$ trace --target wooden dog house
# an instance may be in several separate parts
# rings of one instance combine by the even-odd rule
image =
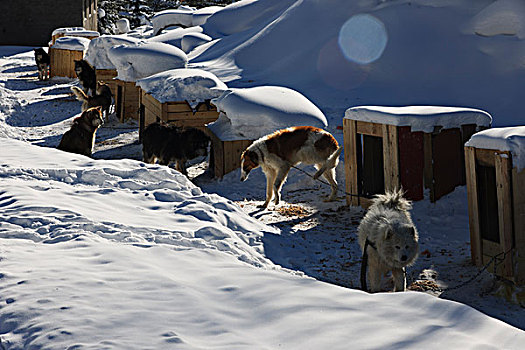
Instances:
[[[223,140],[210,130],[208,133],[211,139],[212,145],[210,167],[212,169],[214,177],[219,179],[230,172],[240,168],[240,157],[242,153],[254,140]]]
[[[519,285],[525,285],[525,171],[522,164],[519,168],[517,159],[524,156],[519,154],[520,148],[511,146],[521,143],[521,152],[525,149],[525,127],[491,129],[474,135],[470,141],[465,145],[465,152],[469,209],[469,221],[472,259],[477,266],[484,266],[495,257],[494,261],[489,267],[489,271],[513,281]],[[500,144],[495,144],[496,140],[501,140]]]
[[[366,106],[347,109],[343,123],[345,159],[346,192],[357,195],[346,197],[349,205],[368,207],[374,195],[383,193],[388,190],[403,189],[408,199],[419,200],[424,199],[424,189],[430,189],[430,200],[435,201],[444,195],[454,190],[456,186],[465,184],[463,143],[477,130],[487,127],[491,120],[489,113],[478,110],[462,108],[423,106],[405,107],[386,107]]]
[[[208,102],[199,103],[194,111],[187,101],[175,101],[162,103],[154,97],[141,89],[140,92],[140,107],[139,130],[140,136],[146,126],[157,121],[161,121],[183,127],[192,127],[199,128],[206,132],[205,125],[217,120],[219,113],[216,108]]]
[[[117,83],[114,78],[118,75],[116,69],[96,69],[96,66],[95,68],[96,80],[101,81],[105,83],[109,86],[114,97],[117,95]]]
[[[83,59],[83,51],[81,50],[55,49],[57,48],[49,47],[50,65],[50,78],[56,76],[63,77],[76,78],[75,67],[74,61]]]
[[[118,79],[114,79],[114,87],[116,91],[114,95],[115,105],[115,112],[118,119],[122,122],[129,118],[136,120],[139,120],[139,111],[140,105],[139,101],[140,97],[140,88],[134,84],[136,82],[129,82]]]

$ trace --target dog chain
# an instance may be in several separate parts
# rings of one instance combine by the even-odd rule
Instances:
[[[304,170],[299,168],[296,166],[290,164],[292,168],[296,169],[305,174],[313,179],[318,181],[329,186],[331,186],[329,183],[319,178],[313,178],[315,177]],[[337,188],[337,191],[341,192],[349,196],[357,197],[361,197],[360,196],[356,194],[352,194],[342,190],[339,188]]]

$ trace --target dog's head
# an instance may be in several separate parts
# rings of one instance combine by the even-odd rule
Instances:
[[[385,255],[390,257],[392,265],[398,267],[404,267],[413,263],[417,257],[419,249],[418,244],[418,235],[414,226],[407,223],[397,223],[390,225],[386,225],[384,233],[384,237],[381,248],[385,250]]]
[[[81,118],[82,118],[90,125],[94,128],[96,129],[100,127],[104,122],[102,116],[102,110],[100,106],[98,107],[93,107],[86,110],[82,113]]]
[[[207,156],[207,151],[210,140],[210,138],[202,131],[198,129],[193,129],[195,130],[192,130],[191,140],[193,151],[192,159],[193,158],[204,156]]]
[[[75,68],[75,72],[77,75],[81,73],[83,69],[83,60],[74,60]]]
[[[258,154],[254,151],[246,149],[242,154],[241,157],[241,181],[245,181],[248,177],[251,170],[257,168],[260,164],[260,160]]]

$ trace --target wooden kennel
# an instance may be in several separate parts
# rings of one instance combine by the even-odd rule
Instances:
[[[101,81],[105,83],[109,86],[114,97],[116,100],[117,88],[117,84],[114,78],[118,75],[116,69],[95,69],[96,79],[97,81]]]
[[[430,190],[430,200],[434,202],[444,195],[453,191],[456,186],[465,184],[464,158],[463,145],[478,128],[475,124],[462,125],[458,128],[444,129],[437,127],[430,133],[420,131],[412,132],[410,126],[400,126],[353,120],[346,117],[343,121],[344,143],[344,156],[346,183],[346,192],[357,195],[356,197],[347,195],[347,201],[348,205],[368,207],[374,195],[383,193],[387,190],[402,189],[406,192],[406,198],[413,200],[423,200],[425,188]]]
[[[209,103],[200,103],[194,111],[187,101],[174,101],[161,103],[154,97],[141,89],[140,92],[140,105],[139,134],[141,135],[144,128],[148,125],[156,121],[161,121],[183,127],[195,127],[207,132],[206,124],[216,121],[219,115],[217,109]]]
[[[214,178],[221,178],[228,173],[237,169],[240,167],[240,157],[246,148],[252,144],[253,140],[222,140],[209,129],[208,134],[211,138],[212,146],[210,161],[210,168],[213,172]]]
[[[114,79],[114,84],[116,91],[114,95],[115,105],[115,112],[118,119],[122,122],[129,118],[136,120],[139,120],[139,111],[140,105],[139,101],[140,97],[140,88],[134,84],[136,82],[131,82],[123,81],[119,79]]]
[[[513,164],[513,158],[511,152],[465,146],[465,153],[469,210],[469,221],[472,259],[476,266],[485,266],[493,257],[498,256],[487,270],[512,281],[519,285],[525,285],[525,170],[519,171]]]
[[[50,64],[50,78],[56,76],[63,77],[76,78],[75,67],[74,61],[83,59],[83,51],[79,50],[56,49],[52,47],[49,48]]]

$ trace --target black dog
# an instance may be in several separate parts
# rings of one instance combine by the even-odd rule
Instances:
[[[83,60],[74,60],[75,66],[75,72],[82,86],[83,91],[88,95],[93,96],[96,92],[96,75],[95,71],[87,61]]]
[[[38,70],[38,79],[41,80],[45,80],[49,79],[49,75],[50,57],[46,51],[42,48],[36,48],[38,49],[34,49],[35,59]]]
[[[187,176],[186,161],[198,157],[207,155],[207,149],[210,139],[203,131],[193,128],[183,128],[171,125],[161,124],[158,121],[147,126],[144,130],[142,135],[143,151],[143,161],[149,163],[154,163],[158,160],[161,165],[167,165],[172,161],[176,163],[175,169]]]
[[[89,108],[98,106],[102,107],[103,115],[105,116],[105,120],[108,121],[109,119],[109,110],[112,103],[112,95],[111,90],[108,85],[101,81],[97,83],[96,93],[92,97],[87,95],[79,88],[75,86],[71,87],[72,92],[74,93],[78,100],[82,102],[82,112]]]

